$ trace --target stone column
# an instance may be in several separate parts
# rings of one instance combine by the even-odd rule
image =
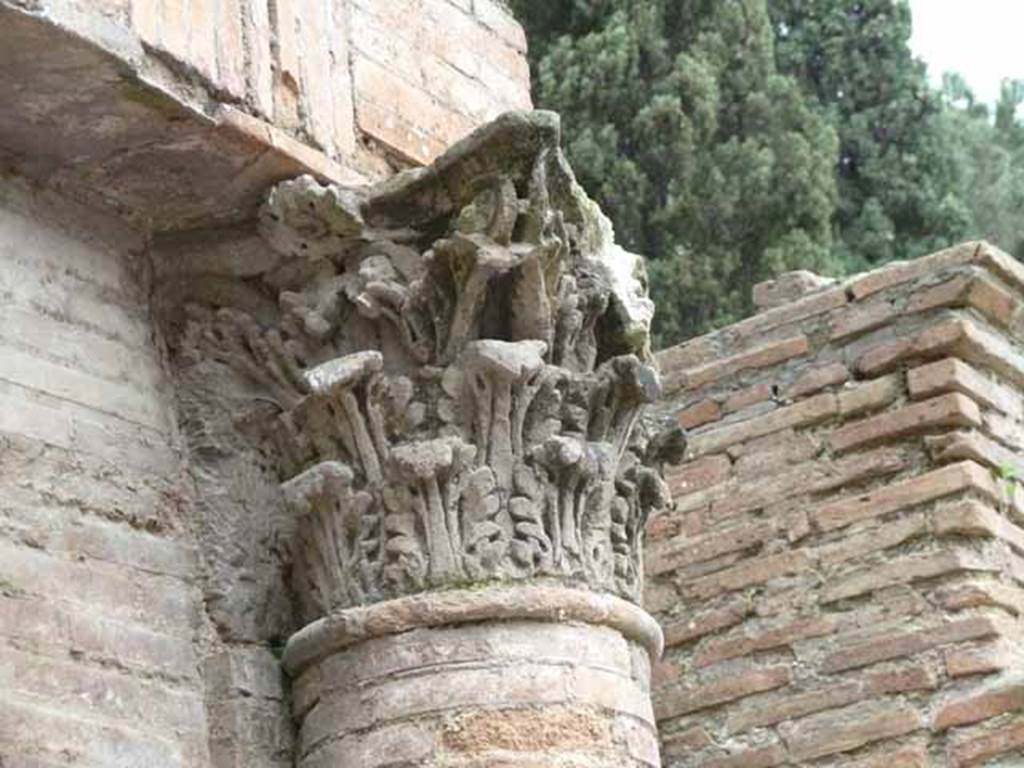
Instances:
[[[657,766],[659,762],[649,694],[650,663],[661,652],[661,632],[637,603],[641,588],[641,537],[646,517],[668,501],[659,465],[679,453],[679,440],[643,425],[640,413],[660,392],[648,344],[652,306],[646,296],[642,259],[614,245],[610,225],[577,185],[558,148],[558,120],[548,113],[509,114],[455,146],[435,163],[370,189],[325,188],[307,177],[276,187],[263,212],[263,234],[281,256],[262,281],[278,290],[276,314],[258,320],[251,312],[195,310],[189,332],[197,353],[227,361],[250,376],[277,408],[262,437],[268,452],[277,458],[294,524],[292,586],[303,626],[287,643],[282,661],[294,680],[294,713],[300,727],[297,766]]]

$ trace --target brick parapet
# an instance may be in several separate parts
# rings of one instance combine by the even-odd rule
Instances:
[[[1020,688],[1024,561],[1024,493],[1017,478],[1024,476],[1024,266],[985,243],[972,243],[821,287],[764,313],[660,354],[669,408],[690,432],[690,459],[670,476],[676,509],[649,522],[647,606],[663,623],[668,649],[656,672],[655,704],[666,766],[847,765],[967,766],[1018,754],[1024,749]]]

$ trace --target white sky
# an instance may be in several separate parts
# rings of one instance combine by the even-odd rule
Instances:
[[[910,0],[913,16],[913,34],[911,45],[914,52],[927,63],[930,77],[938,85],[944,71],[956,71],[963,75],[979,100],[990,104],[998,98],[1000,81],[1005,77],[1024,79],[1024,46],[1021,41],[1024,30],[1024,0]]]

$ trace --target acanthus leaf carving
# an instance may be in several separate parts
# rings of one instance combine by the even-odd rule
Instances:
[[[275,293],[280,315],[272,324],[231,308],[193,308],[180,347],[188,356],[212,358],[247,376],[280,410],[265,430],[279,463],[286,499],[297,520],[295,586],[307,621],[346,607],[433,588],[492,580],[553,579],[638,599],[641,579],[641,535],[645,517],[669,501],[657,466],[680,440],[650,435],[641,423],[642,410],[658,396],[658,378],[648,345],[651,313],[641,259],[615,246],[610,225],[575,182],[562,156],[550,114],[506,115],[458,144],[434,164],[361,191],[325,187],[306,177],[277,186],[264,208],[262,231],[283,258],[263,280],[264,290]]]

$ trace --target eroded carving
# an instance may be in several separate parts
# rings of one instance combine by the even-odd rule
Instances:
[[[640,589],[642,527],[648,514],[668,502],[658,465],[681,445],[639,427],[642,409],[657,397],[659,387],[649,348],[650,316],[642,260],[614,245],[610,224],[578,187],[558,147],[557,119],[547,113],[509,114],[460,143],[429,168],[408,172],[371,189],[326,188],[308,177],[278,185],[263,210],[262,231],[283,258],[260,278],[259,290],[276,296],[278,312],[272,323],[235,308],[192,307],[181,343],[185,354],[214,359],[242,373],[277,411],[260,435],[279,461],[285,497],[296,518],[295,583],[305,621],[343,608],[437,587],[490,580],[549,579],[584,585],[636,599]]]

